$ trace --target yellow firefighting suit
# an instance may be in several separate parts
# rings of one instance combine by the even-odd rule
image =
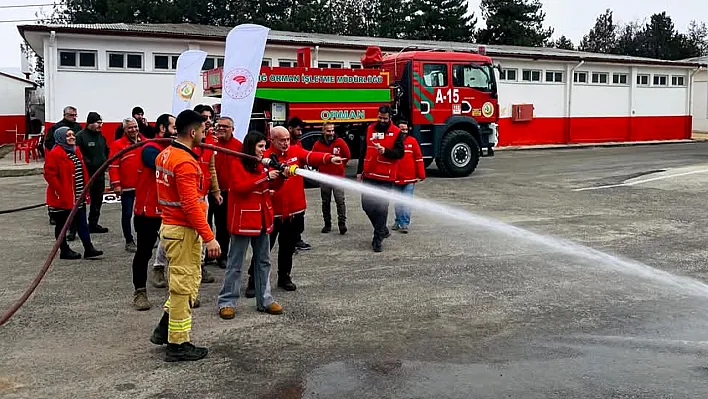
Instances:
[[[191,308],[196,300],[201,280],[201,267],[202,239],[197,233],[195,229],[183,226],[162,224],[160,231],[160,239],[165,251],[168,262],[168,276],[169,296],[164,306],[164,311],[169,314],[168,335],[168,342],[172,344],[181,344],[190,341],[190,333],[192,325]]]

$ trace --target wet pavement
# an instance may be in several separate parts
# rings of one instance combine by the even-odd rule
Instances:
[[[416,188],[416,194],[539,233],[562,238],[646,264],[631,270],[542,247],[486,229],[414,211],[410,235],[392,234],[378,255],[370,250],[371,230],[356,193],[347,193],[349,234],[322,234],[319,191],[309,190],[305,237],[314,249],[296,255],[293,276],[299,290],[291,293],[274,288],[273,295],[286,309],[281,317],[255,312],[254,300],[240,300],[235,320],[220,321],[214,305],[224,271],[209,265],[218,282],[201,286],[202,306],[194,313],[194,340],[211,348],[207,359],[189,364],[164,364],[164,350],[149,343],[148,337],[161,312],[158,306],[145,313],[132,310],[131,255],[123,251],[118,204],[105,204],[101,223],[112,231],[93,237],[97,247],[107,252],[102,261],[57,261],[30,300],[0,331],[0,397],[7,398],[443,398],[701,398],[708,392],[708,296],[691,284],[636,274],[654,268],[708,283],[706,216],[708,143],[626,147],[531,151],[499,151],[495,158],[483,158],[475,175],[461,179],[430,178]],[[0,216],[3,231],[0,294],[0,312],[8,308],[32,280],[50,250],[52,233],[44,208]],[[44,186],[41,176],[0,179],[0,210],[44,201]],[[152,304],[160,305],[167,291],[149,287]]]

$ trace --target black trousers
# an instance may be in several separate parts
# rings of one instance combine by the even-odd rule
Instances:
[[[94,182],[89,191],[90,197],[90,209],[88,217],[88,222],[89,226],[97,226],[100,216],[101,209],[103,201],[103,196],[105,189],[105,174],[98,177]],[[95,171],[89,171],[90,175],[94,175]]]
[[[77,225],[78,234],[85,249],[91,248],[92,246],[89,230],[86,219],[86,210],[85,206],[81,206],[78,210],[72,222],[72,226]],[[55,226],[55,238],[58,238],[64,225],[69,217],[71,210],[55,209],[50,212],[56,223]],[[69,246],[65,237],[61,244],[60,249],[63,254],[71,250],[70,246]]]
[[[151,217],[139,215],[134,215],[133,220],[136,233],[136,239],[137,250],[133,258],[132,267],[133,283],[135,290],[146,288],[147,282],[148,265],[153,253],[154,245],[158,239],[162,220],[161,217]]]
[[[388,200],[383,200],[375,197],[362,194],[361,199],[363,209],[370,221],[374,229],[374,233],[373,240],[380,243],[388,230],[386,226],[388,214],[389,202]],[[393,186],[393,182],[387,182],[369,179],[363,179],[363,182],[372,186],[385,190],[391,190]]]
[[[227,228],[228,198],[228,191],[222,191],[221,193],[223,200],[221,206],[216,202],[210,194],[209,199],[210,201],[209,212],[213,211],[215,230],[215,237],[221,248],[221,255],[219,260],[226,262],[228,257],[228,252],[230,241],[230,234]]]
[[[274,224],[274,228],[269,237],[270,243],[270,249],[272,250],[277,240],[279,245],[278,256],[278,280],[289,280],[293,265],[293,256],[296,248],[295,245],[304,229],[304,212],[285,218],[275,218]],[[253,257],[248,271],[249,277],[253,275],[254,260]]]

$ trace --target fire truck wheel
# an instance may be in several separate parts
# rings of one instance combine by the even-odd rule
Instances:
[[[438,168],[445,176],[452,177],[464,177],[470,175],[476,168],[478,164],[480,156],[480,148],[478,142],[469,132],[461,130],[454,130],[446,133],[443,138],[441,144],[441,156],[435,160]]]

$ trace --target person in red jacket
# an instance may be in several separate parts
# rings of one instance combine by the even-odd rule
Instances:
[[[304,123],[302,119],[297,116],[293,116],[288,120],[287,124],[287,128],[290,133],[291,146],[298,146],[302,147],[301,139],[302,131],[304,127]],[[313,247],[302,239],[302,235],[301,233],[297,235],[296,242],[296,251],[301,250],[311,250]]]
[[[279,244],[278,259],[278,286],[288,291],[295,291],[296,287],[291,278],[292,263],[297,237],[304,231],[304,215],[306,208],[306,201],[303,178],[299,175],[287,176],[281,188],[275,192],[273,202],[275,213],[274,228],[270,236],[270,248],[272,249],[277,238]],[[274,154],[283,165],[303,167],[307,165],[316,167],[327,164],[342,164],[342,158],[331,154],[306,151],[302,146],[290,146],[290,134],[285,127],[279,126],[272,129],[272,144],[263,157],[269,158]],[[253,276],[254,261],[252,261],[248,272],[249,278],[246,295],[252,298],[254,285]]]
[[[222,287],[218,297],[219,316],[224,319],[232,319],[235,315],[235,307],[240,293],[242,268],[247,248],[251,245],[253,253],[256,306],[258,311],[273,314],[280,314],[284,310],[273,298],[270,291],[269,275],[271,267],[270,260],[269,235],[274,229],[274,213],[272,201],[272,192],[282,186],[283,180],[280,171],[273,169],[267,170],[260,161],[265,153],[266,136],[257,131],[251,131],[245,136],[243,144],[243,153],[256,156],[260,159],[238,158],[229,164],[230,168],[228,211],[227,223],[230,234],[230,243],[227,266]]]
[[[413,196],[414,188],[416,183],[422,181],[426,178],[424,161],[420,147],[416,138],[409,135],[409,129],[407,121],[400,121],[398,126],[404,139],[404,155],[402,159],[398,161],[396,180],[394,184],[394,188],[403,194]],[[410,207],[402,203],[397,202],[394,206],[395,212],[395,222],[392,229],[400,232],[406,234],[410,223],[411,212]]]
[[[343,163],[338,165],[334,164],[324,165],[318,168],[320,173],[341,177],[345,177],[345,167],[351,155],[348,145],[343,139],[336,136],[334,124],[330,122],[326,122],[322,127],[323,136],[313,145],[313,151],[329,153],[340,156],[344,159]],[[322,233],[329,233],[331,230],[331,199],[333,193],[334,195],[338,217],[338,226],[340,234],[344,235],[347,231],[346,222],[346,209],[344,193],[343,189],[326,185],[321,183],[320,188],[322,203],[322,211],[324,222]]]
[[[48,185],[46,192],[46,203],[53,218],[56,222],[55,227],[55,238],[59,238],[61,231],[84,188],[89,176],[80,151],[76,145],[75,132],[68,127],[59,127],[54,132],[54,146],[46,155],[43,175]],[[91,241],[86,212],[86,205],[90,200],[87,196],[75,215],[75,219],[78,220],[78,233],[85,250],[84,255],[85,259],[101,256],[103,252],[95,249]],[[60,247],[60,259],[80,259],[81,255],[71,249],[64,237]]]
[[[137,169],[137,181],[135,191],[134,222],[137,239],[137,249],[132,262],[132,274],[134,289],[133,305],[138,310],[150,310],[151,305],[147,297],[147,280],[148,264],[159,235],[159,230],[162,224],[161,213],[158,206],[156,175],[156,158],[161,151],[167,148],[168,144],[151,142],[139,148],[138,159],[140,163]],[[175,117],[169,114],[163,114],[154,122],[158,138],[171,138],[175,133]],[[159,271],[160,284],[164,287],[164,269]]]
[[[124,154],[113,162],[109,167],[110,184],[114,192],[120,197],[122,210],[121,223],[123,234],[126,242],[125,247],[126,251],[135,253],[137,249],[132,233],[131,222],[135,198],[135,189],[137,182],[137,170],[140,164],[139,156],[141,149],[137,148]],[[138,142],[145,140],[145,137],[140,134],[138,123],[134,118],[130,117],[123,120],[122,124],[124,133],[121,138],[111,143],[109,157],[112,157],[120,151]]]
[[[379,109],[377,123],[372,124],[368,127],[365,139],[362,143],[359,162],[357,168],[357,176],[358,180],[378,188],[387,190],[391,189],[396,178],[397,162],[404,156],[403,138],[398,127],[391,122],[391,108],[387,105],[382,105]],[[388,214],[388,201],[384,201],[374,197],[362,194],[361,198],[362,206],[374,229],[374,234],[372,242],[372,247],[375,252],[381,252],[383,239],[387,238],[391,235],[386,226]]]
[[[216,231],[216,238],[222,249],[222,255],[217,261],[218,266],[223,269],[226,269],[228,251],[230,239],[229,231],[227,227],[228,193],[233,166],[230,164],[239,160],[238,158],[222,152],[216,151],[215,168],[219,187],[221,188],[221,195],[222,201],[219,203],[210,203],[210,209],[214,214],[214,223]],[[216,126],[217,138],[216,146],[239,152],[242,150],[242,142],[233,136],[234,126],[234,122],[232,118],[228,117],[222,117],[218,119]]]

